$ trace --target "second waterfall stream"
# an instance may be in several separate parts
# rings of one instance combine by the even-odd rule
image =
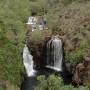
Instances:
[[[25,68],[27,76],[30,77],[35,75],[35,71],[33,67],[34,65],[33,60],[33,56],[31,55],[27,45],[25,44],[24,48],[23,49],[23,61]]]

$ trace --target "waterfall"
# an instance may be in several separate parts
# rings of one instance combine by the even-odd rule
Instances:
[[[23,49],[23,61],[26,71],[28,77],[33,76],[35,74],[35,70],[33,68],[33,57],[30,53],[28,48],[26,44],[25,45]]]
[[[47,55],[46,60],[47,58],[47,63],[46,67],[53,69],[57,71],[62,71],[62,63],[63,55],[62,46],[62,42],[60,38],[59,39],[58,35],[54,36],[52,36],[51,41],[50,39],[47,43]]]

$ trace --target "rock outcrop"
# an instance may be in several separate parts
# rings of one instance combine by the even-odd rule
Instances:
[[[89,54],[85,56],[83,63],[79,63],[76,67],[76,69],[73,77],[73,81],[77,84],[89,85],[90,83],[90,54]]]

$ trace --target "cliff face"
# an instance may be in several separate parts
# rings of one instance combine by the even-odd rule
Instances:
[[[76,67],[76,69],[74,73],[73,80],[75,83],[79,84],[90,85],[90,53],[88,56],[88,53],[86,57],[85,55],[84,61],[81,63],[79,63]]]
[[[50,32],[47,30],[40,31],[36,30],[36,31],[28,33],[28,37],[29,35],[28,40],[28,45],[33,56],[34,61],[35,65],[35,66],[40,67],[44,65],[44,58],[43,53],[45,53],[44,50],[45,49],[44,46],[46,43],[51,37],[51,32]]]

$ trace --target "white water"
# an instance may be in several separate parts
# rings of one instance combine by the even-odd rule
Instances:
[[[28,77],[36,75],[35,74],[35,70],[33,68],[33,57],[30,53],[28,48],[26,44],[25,45],[23,49],[23,63],[25,67],[26,71]]]
[[[53,36],[51,40],[48,41],[47,46],[47,66],[46,67],[53,69],[57,71],[62,71],[62,62],[63,56],[62,47],[62,43],[61,38],[60,40],[58,36]]]
[[[31,26],[32,31],[35,31],[36,30],[37,22],[37,18],[33,16],[31,16],[30,18],[29,16],[28,22],[26,24]]]
[[[31,16],[30,16],[27,23],[26,23],[28,27],[29,30],[31,27],[32,32],[38,30],[43,30],[48,29],[46,22],[46,21],[43,17]]]

